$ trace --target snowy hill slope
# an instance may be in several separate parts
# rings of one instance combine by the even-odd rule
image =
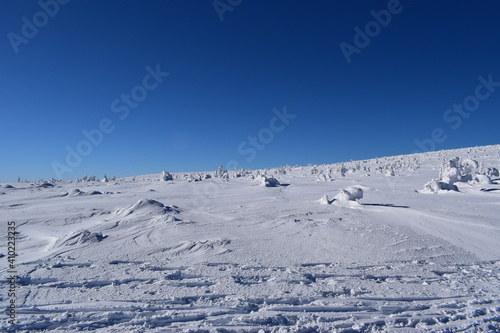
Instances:
[[[20,330],[95,330],[99,332],[293,332],[457,331],[500,331],[500,176],[500,145],[496,145],[306,167],[286,167],[258,170],[223,171],[186,174],[172,173],[172,182],[159,174],[125,178],[114,181],[57,181],[52,184],[28,183],[3,184],[0,190],[0,220],[5,232],[1,234],[2,254],[7,254],[7,221],[15,221],[17,226],[17,313]],[[2,276],[7,275],[6,260],[2,257]],[[10,300],[2,294],[2,308]],[[4,319],[2,329],[12,329]]]

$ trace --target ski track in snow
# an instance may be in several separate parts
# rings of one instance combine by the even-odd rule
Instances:
[[[0,220],[6,231],[7,221],[16,221],[18,234],[16,263],[18,272],[17,305],[18,331],[181,332],[500,332],[500,257],[499,184],[457,183],[459,190],[434,194],[418,193],[427,181],[438,177],[441,163],[456,156],[471,158],[490,168],[500,166],[500,146],[487,146],[344,163],[345,177],[332,171],[333,181],[318,181],[317,171],[327,174],[328,167],[337,170],[341,164],[287,168],[286,175],[275,169],[262,170],[288,186],[264,187],[245,176],[224,181],[218,177],[192,183],[183,179],[183,174],[173,174],[174,181],[160,181],[160,174],[120,179],[115,182],[57,182],[54,187],[30,183],[18,183],[0,187]],[[341,190],[350,186],[363,186],[364,197],[352,205],[321,205],[318,200],[325,194],[332,198]],[[2,317],[2,331],[14,331]],[[2,292],[1,305],[4,309],[9,299]],[[394,170],[395,176],[386,175],[387,166]],[[0,274],[6,275],[4,256]],[[0,238],[5,245],[6,233]]]

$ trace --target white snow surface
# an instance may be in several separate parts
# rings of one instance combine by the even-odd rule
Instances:
[[[86,181],[29,182],[1,184],[0,201],[2,282],[7,284],[7,221],[15,221],[17,226],[17,330],[21,332],[47,331],[150,332],[500,332],[500,181],[492,170],[500,168],[500,145],[495,145],[347,162],[337,164],[238,171],[227,180],[220,177],[193,177],[189,174],[172,173],[173,181],[165,182],[160,174],[124,178],[106,182]],[[473,173],[470,181],[454,183],[459,191],[420,191],[429,180],[439,178],[442,165],[458,156]],[[340,191],[359,188],[348,201],[353,205],[325,204]],[[278,180],[273,187],[261,186],[253,180],[257,175]],[[15,331],[2,313],[2,332]],[[9,299],[2,290],[1,309],[8,305]],[[328,181],[318,181],[318,174],[332,174]]]

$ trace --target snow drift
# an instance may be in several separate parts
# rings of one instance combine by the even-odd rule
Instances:
[[[60,238],[55,242],[53,247],[56,248],[67,246],[71,246],[92,243],[97,243],[106,238],[101,232],[91,232],[87,230],[79,230],[75,232]]]
[[[180,211],[178,207],[173,205],[171,206],[166,206],[162,203],[158,201],[150,199],[140,199],[134,204],[126,208],[120,209],[116,212],[117,215],[128,216],[132,214],[142,214],[140,215],[149,214],[154,214],[158,215],[163,214],[174,212],[175,213],[179,213]]]

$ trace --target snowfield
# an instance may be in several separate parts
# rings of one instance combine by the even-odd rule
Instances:
[[[13,183],[0,185],[1,254],[2,284],[7,285],[7,222],[15,220],[17,228],[17,327],[10,326],[2,313],[2,332],[20,331],[185,332],[500,332],[500,145],[496,145],[304,167],[285,167],[262,170],[213,171],[187,174],[163,172],[158,174],[117,179],[106,177],[91,180]],[[10,302],[2,286],[1,305],[4,310]]]

